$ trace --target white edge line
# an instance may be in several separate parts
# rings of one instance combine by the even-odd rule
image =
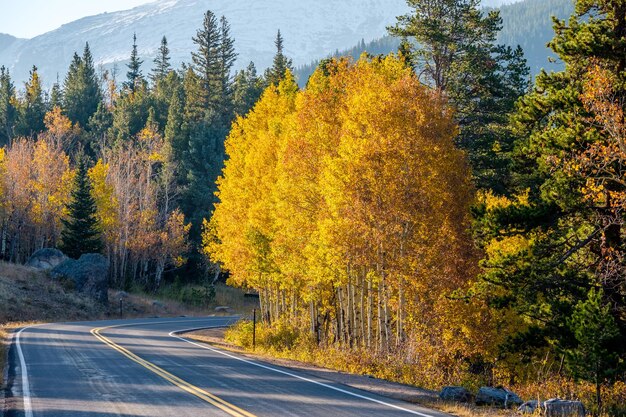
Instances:
[[[327,384],[314,380],[256,362],[238,357],[218,349],[213,348],[209,346],[197,343],[182,337],[177,334],[210,328],[225,327],[227,326],[213,326],[211,327],[188,329],[169,332],[169,336],[186,342],[196,346],[231,358],[255,366],[292,377],[298,379],[339,392],[355,397],[382,405],[406,412],[412,414],[424,417],[435,417],[433,415],[422,413],[379,400],[363,395],[352,392]]]
[[[32,325],[21,328],[15,335],[15,344],[17,351],[20,364],[22,387],[23,405],[25,417],[32,417],[34,416],[32,407],[30,386],[25,358],[21,347],[20,340],[21,332],[40,325]],[[151,322],[133,323],[128,325],[112,326],[113,327],[118,327],[138,325],[149,324],[158,324],[174,322],[175,323],[177,321],[171,320],[170,321],[156,322],[158,323]],[[207,319],[205,318],[195,317],[191,319]],[[222,326],[213,326],[216,327],[224,327]]]
[[[34,326],[28,326],[21,329],[16,333],[15,340],[16,347],[20,363],[21,373],[22,387],[22,391],[24,411],[26,417],[33,417],[33,413],[31,399],[30,387],[25,359],[20,343],[20,337],[22,332]]]

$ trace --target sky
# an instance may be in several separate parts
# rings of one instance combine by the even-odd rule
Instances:
[[[14,36],[24,38],[31,38],[57,28],[62,25],[83,17],[101,13],[129,9],[138,5],[148,3],[153,0],[0,0],[0,33],[7,33]]]

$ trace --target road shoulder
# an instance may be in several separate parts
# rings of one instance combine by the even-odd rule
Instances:
[[[305,373],[315,377],[320,378],[391,399],[399,400],[415,404],[426,405],[437,401],[437,392],[375,378],[365,375],[352,374],[321,367],[293,360],[281,359],[259,354],[253,354],[238,347],[224,341],[225,328],[203,330],[182,334],[186,338],[209,344],[216,347],[236,353],[249,359],[255,359],[278,366]]]

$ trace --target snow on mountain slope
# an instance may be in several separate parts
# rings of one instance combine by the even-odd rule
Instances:
[[[7,48],[0,48],[0,65],[8,66],[17,85],[25,81],[32,65],[37,65],[47,86],[58,77],[63,78],[75,51],[82,52],[85,42],[89,42],[96,63],[108,68],[117,65],[120,77],[124,76],[126,69],[123,64],[129,57],[134,32],[136,32],[139,52],[144,62],[144,73],[150,66],[162,36],[167,36],[172,54],[172,65],[190,61],[190,53],[194,48],[191,38],[201,26],[204,12],[211,10],[218,16],[225,15],[231,25],[239,56],[236,67],[243,68],[252,60],[260,70],[270,65],[275,50],[274,43],[276,32],[279,28],[285,39],[286,52],[297,66],[326,55],[331,51],[345,49],[364,39],[370,40],[384,35],[386,26],[395,22],[395,17],[408,11],[405,0],[158,0],[130,10],[91,16],[66,24],[55,30],[28,40],[13,43]]]

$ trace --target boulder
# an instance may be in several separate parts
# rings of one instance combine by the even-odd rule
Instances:
[[[55,267],[63,262],[68,259],[60,250],[52,248],[45,248],[37,251],[30,257],[26,265],[35,268],[43,270],[49,270]]]
[[[502,387],[481,387],[476,396],[476,405],[490,405],[504,408],[508,408],[521,405],[523,402],[514,392]]]
[[[539,403],[538,400],[530,400],[532,401],[527,401],[518,407],[518,412],[522,413],[523,414],[534,414],[538,407],[539,407]]]
[[[84,294],[100,302],[105,303],[108,301],[108,273],[109,265],[107,259],[103,256],[99,254],[84,254],[78,260],[68,259],[53,268],[50,272],[51,278],[59,280],[64,279],[70,281],[76,291]]]
[[[544,415],[547,417],[563,417],[576,416],[585,417],[585,409],[583,403],[579,401],[562,400],[562,399],[555,398],[545,401],[543,404]]]
[[[439,395],[439,399],[446,401],[450,401],[466,403],[472,401],[472,395],[466,388],[458,386],[445,386]]]

